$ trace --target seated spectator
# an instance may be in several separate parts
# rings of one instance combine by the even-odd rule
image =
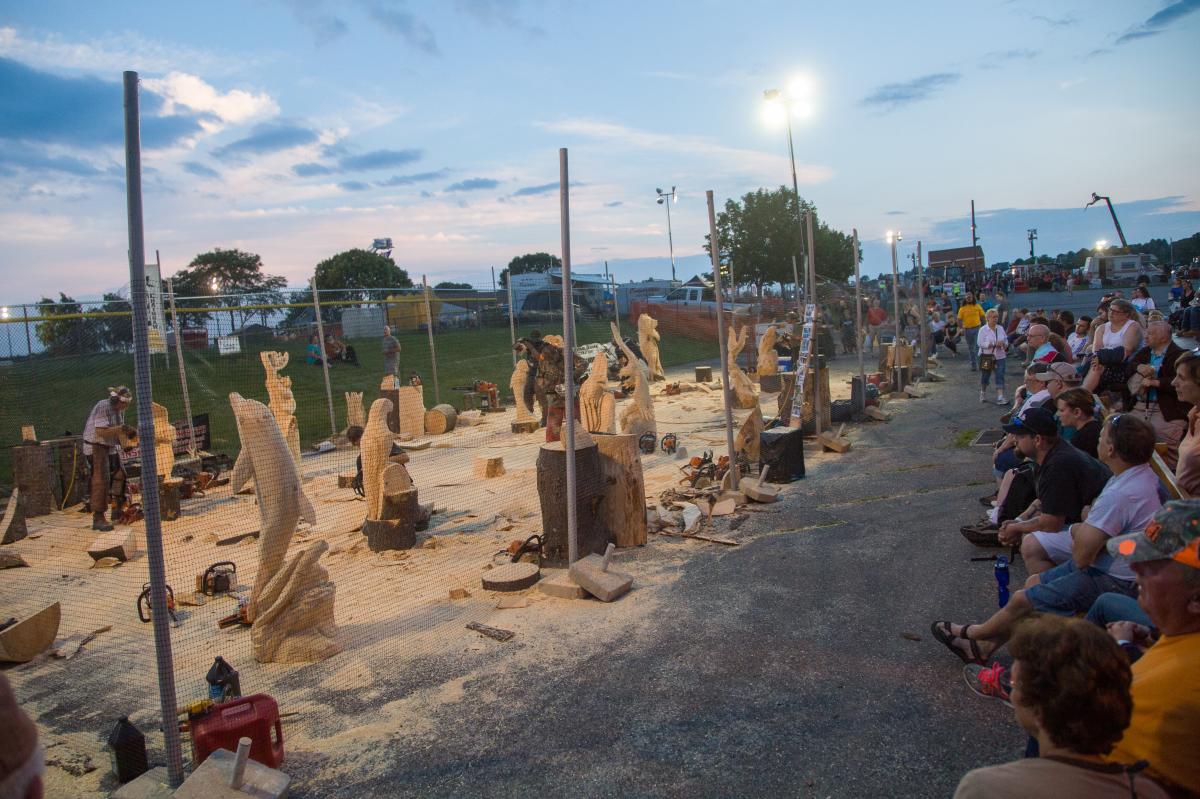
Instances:
[[[1084,389],[1076,387],[1067,390],[1058,395],[1055,399],[1060,430],[1060,436],[1082,451],[1093,457],[1098,457],[1098,447],[1102,423],[1096,416],[1094,395]]]
[[[312,335],[306,348],[306,355],[305,362],[311,365],[321,365],[326,362],[324,355],[318,336]]]
[[[1009,647],[1013,655],[1011,690],[999,686],[991,695],[1010,700],[1018,724],[1038,742],[1039,756],[970,771],[962,778],[954,795],[955,799],[1028,799],[1032,797],[1119,799],[1134,797],[1162,799],[1168,795],[1135,765],[1107,764],[1104,760],[1130,725],[1133,703],[1130,694],[1131,671],[1121,652],[1101,631],[1083,621],[1048,616],[1029,620],[1020,625]]]
[[[1175,375],[1172,384],[1180,401],[1191,406],[1187,417],[1185,433],[1178,446],[1175,472],[1176,480],[1181,490],[1191,497],[1200,496],[1200,353],[1192,351],[1184,354],[1175,362]]]
[[[41,799],[44,794],[43,776],[45,769],[44,752],[38,741],[38,733],[35,724],[17,703],[14,693],[6,676],[0,673],[0,738],[4,744],[0,749],[0,797],[7,799]]]
[[[1158,480],[1148,463],[1154,447],[1153,431],[1149,424],[1135,417],[1117,414],[1107,419],[1101,439],[1101,459],[1113,474],[1092,502],[1085,521],[1074,523],[1069,530],[1053,533],[1035,533],[1025,539],[1021,552],[1032,575],[1023,590],[1016,591],[1007,604],[983,624],[934,623],[934,634],[962,659],[981,663],[1008,640],[1016,622],[1033,611],[1063,615],[1087,612],[1103,593],[1136,594],[1133,572],[1124,558],[1114,557],[1104,548],[1107,540],[1147,528],[1161,504]],[[1044,516],[1063,489],[1049,490],[1043,483],[1044,472],[1056,466],[1042,459],[1038,479],[1038,494]],[[1052,563],[1050,569],[1037,571],[1025,545],[1038,537],[1041,559]],[[1001,526],[1001,540],[1013,522]],[[1060,469],[1057,480],[1065,476]]]
[[[1146,286],[1139,285],[1134,288],[1131,303],[1140,313],[1145,314],[1150,311],[1155,310],[1156,306]]]
[[[1026,350],[1031,362],[1052,363],[1059,354],[1058,351],[1050,341],[1050,329],[1044,324],[1034,324],[1029,327],[1026,337]]]
[[[1175,364],[1185,352],[1173,342],[1171,326],[1162,320],[1147,324],[1146,344],[1127,361],[1125,367],[1133,412],[1152,424],[1158,441],[1166,444],[1167,450],[1163,460],[1169,468],[1175,469],[1179,443],[1187,429],[1188,404],[1180,401],[1172,384],[1175,377]]]
[[[1183,795],[1200,794],[1200,666],[1200,501],[1173,501],[1162,508],[1146,530],[1108,541],[1109,554],[1127,559],[1135,572],[1139,591],[1139,602],[1162,635],[1132,667],[1133,716],[1124,736],[1107,757],[1115,762],[1149,761],[1147,774]]]
[[[1083,316],[1075,325],[1073,332],[1067,337],[1067,343],[1072,360],[1077,360],[1083,355],[1090,340],[1089,336],[1090,322],[1090,317]]]

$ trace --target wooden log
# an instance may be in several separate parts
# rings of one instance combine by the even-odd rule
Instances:
[[[34,425],[21,425],[21,438],[22,442],[27,442],[36,443],[37,439]]]
[[[381,514],[383,518],[376,520],[369,519],[364,522],[362,531],[367,540],[368,546],[372,551],[380,551],[396,549],[412,549],[415,545],[417,523],[423,513],[418,501],[418,492],[414,487],[389,494],[385,489]]]
[[[487,479],[502,476],[505,472],[503,461],[503,457],[499,456],[493,457],[489,456],[474,458],[473,469],[474,478]]]
[[[523,421],[515,421],[511,423],[511,432],[514,434],[524,434],[536,432],[539,428],[539,424],[537,420],[527,420]]]
[[[401,435],[406,434],[415,437],[424,435],[425,410],[422,389],[411,386],[401,386],[396,388],[381,389],[380,396],[392,400],[392,410],[388,417],[388,424],[394,433]]]
[[[424,413],[424,424],[425,432],[429,434],[442,434],[454,430],[457,422],[457,412],[454,407],[448,404],[440,404]]]
[[[138,551],[137,540],[132,527],[122,527],[98,536],[89,547],[87,551],[89,556],[95,561],[108,557],[115,557],[122,561],[127,561]]]
[[[779,373],[769,374],[763,374],[759,373],[759,381],[760,391],[763,393],[777,393],[781,391],[782,383]]]
[[[697,366],[695,369],[695,382],[700,383],[707,383],[712,382],[713,377],[712,366]]]
[[[481,578],[482,587],[486,590],[505,592],[518,591],[530,587],[540,579],[540,570],[537,564],[524,562],[504,564],[483,572]]]
[[[161,518],[165,521],[175,521],[181,516],[181,496],[180,492],[183,481],[182,479],[159,479],[160,506]]]
[[[536,466],[536,478],[542,519],[544,563],[551,566],[566,566],[568,561],[567,496],[565,454],[562,441],[541,445]],[[576,447],[576,503],[578,550],[580,557],[593,553],[603,553],[611,535],[602,520],[600,509],[604,501],[605,489],[599,451],[595,443],[588,440],[587,445]]]
[[[28,534],[22,497],[19,489],[14,489],[8,500],[3,518],[0,522],[0,544],[6,545],[24,539]]]
[[[642,546],[647,540],[646,512],[646,497],[643,470],[639,454],[637,436],[630,434],[594,434],[594,439],[600,455],[601,474],[605,485],[604,500],[601,508],[602,524],[618,547]]]
[[[61,489],[53,463],[53,453],[51,447],[40,445],[21,445],[11,448],[14,480],[16,486],[24,495],[24,510],[27,517],[34,517],[48,514],[59,507],[61,500]]]
[[[356,477],[356,472],[343,472],[338,475],[337,484],[339,489],[351,488]]]
[[[0,661],[24,663],[31,660],[50,646],[57,635],[61,618],[60,604],[55,602],[30,617],[0,631]]]

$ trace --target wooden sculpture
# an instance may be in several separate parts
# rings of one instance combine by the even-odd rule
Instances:
[[[744,453],[752,464],[761,460],[761,438],[764,427],[764,422],[761,410],[756,404],[756,406],[736,433],[734,444],[735,453],[740,454]]]
[[[608,358],[604,352],[598,352],[594,358],[589,376],[580,389],[579,396],[582,420],[587,430],[600,433],[615,433],[615,398],[607,389]]]
[[[340,651],[333,614],[335,589],[325,569],[316,562],[328,546],[323,540],[297,553],[285,564],[285,558],[298,521],[302,517],[312,525],[316,522],[315,510],[302,490],[299,472],[271,411],[261,403],[231,393],[230,398],[242,447],[232,474],[231,489],[235,494],[253,478],[260,514],[259,562],[245,616],[251,623],[252,652],[259,662],[307,662],[322,659]]]
[[[407,452],[392,456],[393,435],[388,424],[388,418],[391,412],[391,400],[381,398],[373,402],[360,445],[363,471],[363,487],[367,503],[367,514],[362,529],[370,550],[405,549],[414,547],[416,530],[423,527],[429,516],[418,504],[418,494],[405,465],[409,459]]]
[[[777,375],[779,371],[779,356],[775,349],[777,338],[777,328],[771,324],[758,340],[758,353],[757,372],[760,377],[764,375]]]
[[[643,312],[638,318],[638,343],[648,369],[649,376],[652,381],[666,380],[661,362],[659,348],[660,335],[657,331],[657,321]]]
[[[517,361],[510,379],[510,387],[513,393],[516,415],[511,424],[511,432],[516,433],[524,433],[533,432],[538,429],[538,421],[527,403],[525,393],[526,387],[529,380],[529,362],[523,357]]]
[[[735,333],[734,324],[730,324],[728,332],[727,349],[727,362],[729,374],[730,387],[733,399],[733,407],[741,409],[748,409],[756,407],[758,402],[752,383],[749,378],[737,363],[737,359],[747,343],[748,330],[744,325],[739,333]]]
[[[167,408],[157,403],[152,403],[154,438],[154,447],[157,473],[160,477],[170,478],[174,465],[174,446],[177,436],[176,428],[170,423]]]
[[[289,364],[289,354],[285,352],[264,351],[259,354],[266,373],[265,383],[269,399],[269,406],[272,413],[296,464],[299,468],[301,455],[298,424],[294,414],[297,406],[291,387],[291,379],[278,373]]]
[[[365,427],[366,417],[363,402],[363,392],[345,392],[345,396],[347,411],[347,427],[354,426]]]
[[[621,433],[640,436],[646,433],[657,434],[653,403],[649,391],[649,378],[648,369],[644,363],[640,361],[623,341],[617,332],[615,324],[610,322],[613,338],[625,354],[627,361],[619,373],[623,384],[631,391],[632,400],[620,414],[619,423]]]

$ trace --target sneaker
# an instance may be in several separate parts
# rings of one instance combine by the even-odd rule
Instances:
[[[981,390],[980,395],[980,401],[981,403],[985,403],[989,400],[987,400],[986,392]]]
[[[963,676],[966,683],[971,690],[982,697],[996,699],[1011,707],[1011,677],[1005,668],[999,663],[995,663],[990,666],[969,663],[964,666]]]
[[[1002,395],[998,395],[995,401],[998,406],[1007,406],[1009,402],[1008,398]]]
[[[977,546],[992,547],[1000,547],[1004,546],[999,539],[999,528],[989,520],[984,520],[979,523],[960,527],[960,532],[966,540]]]

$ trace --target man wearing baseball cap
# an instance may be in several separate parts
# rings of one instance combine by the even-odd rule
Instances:
[[[108,396],[96,403],[86,420],[83,435],[83,452],[90,460],[92,470],[89,505],[93,516],[92,530],[110,531],[114,528],[105,518],[111,491],[117,498],[119,503],[123,499],[125,474],[118,458],[114,470],[110,462],[116,454],[121,435],[136,436],[136,430],[124,424],[124,413],[132,400],[132,394],[126,386],[108,388]]]
[[[1188,795],[1200,794],[1200,500],[1172,501],[1161,508],[1144,531],[1114,538],[1106,544],[1111,555],[1127,559],[1134,571],[1139,589],[1139,603],[1162,635],[1132,667],[1133,714],[1130,725],[1109,758],[1117,762],[1149,761],[1148,773],[1161,782],[1172,785]]]
[[[7,799],[41,799],[43,795],[44,752],[38,742],[37,730],[33,722],[17,703],[16,698],[7,678],[0,673],[0,768],[0,797]]]

